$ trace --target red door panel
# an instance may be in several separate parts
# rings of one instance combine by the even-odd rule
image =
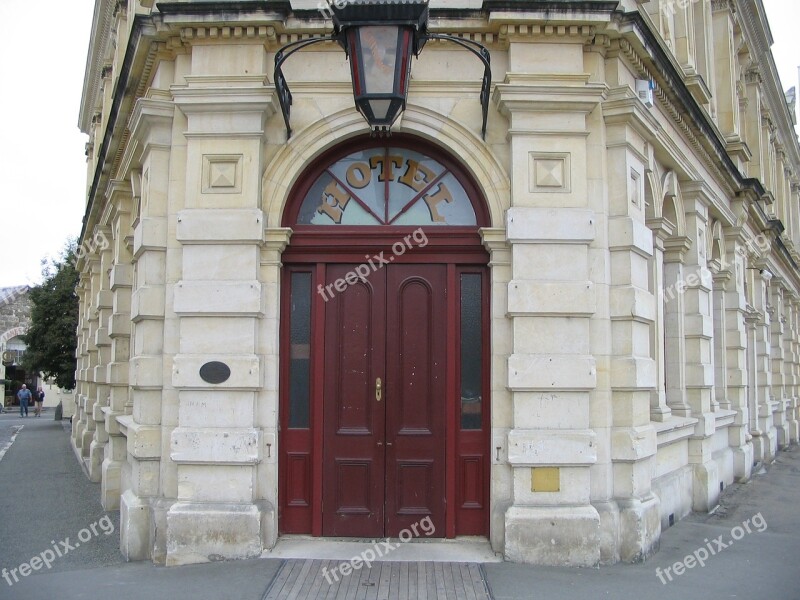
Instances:
[[[433,521],[438,536],[445,535],[445,409],[447,332],[446,305],[446,267],[442,265],[393,265],[387,269],[386,404],[386,535],[397,536],[399,532],[427,516]]]
[[[323,405],[323,508],[322,523],[323,535],[367,537],[383,535],[385,463],[383,440],[385,428],[384,408],[376,402],[375,385],[377,378],[383,378],[385,342],[385,281],[383,272],[375,272],[369,279],[349,285],[328,299],[325,310]],[[326,284],[333,284],[353,269],[356,265],[332,265],[327,268]]]
[[[488,463],[486,451],[489,426],[486,355],[476,369],[474,355],[467,368],[484,383],[475,391],[475,376],[465,378],[460,366],[466,349],[483,347],[488,336],[487,303],[468,302],[461,276],[482,275],[477,293],[486,299],[486,282],[481,267],[452,268],[446,264],[394,263],[369,274],[365,280],[342,286],[344,291],[334,291],[337,280],[345,280],[356,264],[327,264],[317,267],[317,276],[327,290],[322,300],[314,293],[317,329],[313,335],[316,361],[313,399],[315,415],[310,429],[294,429],[284,423],[282,465],[282,532],[310,532],[312,509],[318,524],[314,535],[353,537],[395,537],[427,516],[435,525],[434,537],[488,533]],[[480,337],[463,344],[464,325],[477,319],[484,329]],[[376,398],[376,379],[381,378],[381,399]]]

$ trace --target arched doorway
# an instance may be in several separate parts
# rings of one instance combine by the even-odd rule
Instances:
[[[320,155],[292,190],[282,223],[294,231],[282,258],[279,495],[279,532],[334,536],[369,537],[395,536],[426,518],[435,526],[435,537],[488,534],[490,401],[488,256],[481,243],[479,229],[490,223],[480,190],[458,164],[433,144],[408,136],[393,136],[387,140],[358,138]]]
[[[22,358],[27,347],[21,337],[27,330],[23,327],[15,327],[0,335],[0,354],[2,354],[2,365],[0,369],[0,384],[2,384],[3,396],[2,401],[4,407],[18,406],[20,402],[16,399],[16,394],[24,383],[29,389],[36,390],[39,384],[38,374],[26,371],[22,366]]]

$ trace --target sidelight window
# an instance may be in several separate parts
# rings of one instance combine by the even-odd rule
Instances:
[[[481,429],[482,425],[482,323],[481,312],[482,298],[481,289],[482,285],[480,273],[462,273],[460,282],[461,306],[460,322],[461,386],[461,428],[466,430]]]
[[[311,316],[311,272],[293,272],[291,276],[290,307],[290,354],[289,377],[290,382],[289,391],[289,428],[308,428],[310,417],[310,338]]]

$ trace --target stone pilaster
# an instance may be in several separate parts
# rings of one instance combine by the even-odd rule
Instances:
[[[732,3],[724,2],[714,2],[712,20],[713,38],[720,41],[713,44],[713,48],[715,68],[715,94],[717,114],[717,124],[728,142],[733,143],[740,141],[739,125],[739,102],[737,88],[737,81],[738,65],[732,41],[734,37],[734,18],[732,12]]]
[[[77,332],[78,340],[76,350],[76,379],[75,402],[73,413],[71,438],[73,448],[79,458],[83,456],[83,434],[86,428],[85,413],[84,409],[88,392],[89,339],[89,328],[87,307],[90,303],[90,278],[86,267],[86,257],[81,257],[76,264],[80,274],[78,285],[76,289],[79,299],[79,311]]]
[[[800,385],[800,357],[798,343],[800,339],[800,329],[797,295],[788,291],[785,306],[785,312],[787,321],[786,326],[787,333],[786,338],[788,367],[789,373],[787,377],[787,395],[789,399],[789,411],[788,424],[791,443],[798,443],[800,439],[800,398],[798,398],[798,385]]]
[[[107,369],[106,378],[109,388],[109,402],[103,409],[105,427],[109,437],[102,466],[101,501],[105,510],[114,510],[119,508],[122,469],[127,457],[127,440],[120,430],[116,417],[125,415],[129,397],[128,383],[129,379],[130,341],[131,324],[130,315],[132,276],[132,258],[129,243],[132,247],[131,210],[132,197],[130,183],[122,181],[112,181],[108,196],[114,211],[111,227],[111,246],[113,254],[113,262],[110,273],[110,288],[112,295],[112,310],[108,320],[108,334],[111,341],[111,355]]]
[[[592,424],[597,433],[608,431],[610,443],[606,451],[603,437],[599,443],[600,463],[608,454],[611,470],[599,481],[592,481],[595,490],[608,480],[610,507],[595,500],[601,519],[602,534],[606,535],[609,527],[605,522],[618,518],[618,544],[615,555],[608,555],[607,544],[603,545],[604,560],[609,563],[619,559],[629,562],[642,561],[657,550],[660,534],[659,501],[652,489],[652,477],[657,446],[656,432],[651,422],[652,402],[659,398],[656,388],[656,357],[651,355],[651,335],[655,335],[656,301],[648,271],[655,252],[653,234],[646,224],[645,183],[647,164],[643,161],[646,151],[637,130],[645,125],[646,117],[639,114],[640,104],[627,98],[613,97],[605,104],[606,148],[605,176],[608,192],[608,206],[595,205],[596,213],[608,213],[607,232],[594,243],[600,247],[605,236],[608,250],[602,262],[598,256],[592,261],[596,268],[594,277],[602,279],[600,264],[607,263],[610,277],[600,289],[607,295],[607,304],[598,294],[598,314],[606,323],[595,322],[592,337],[611,341],[601,350],[595,342],[594,354],[605,357],[602,370],[598,367],[598,390],[595,394]],[[608,405],[599,402],[607,388],[610,392]],[[608,409],[605,417],[606,429],[600,429],[600,415]],[[667,418],[669,411],[665,405],[659,416]]]
[[[157,504],[160,490],[162,447],[162,398],[164,383],[164,335],[167,237],[172,133],[173,105],[165,100],[139,99],[131,119],[131,138],[141,145],[141,171],[133,176],[133,196],[138,198],[133,225],[133,285],[131,293],[130,317],[133,324],[128,377],[132,404],[132,414],[116,417],[121,432],[127,437],[126,485],[120,501],[121,549],[127,560],[139,560],[153,557],[158,553],[155,535],[164,532],[156,523]]]
[[[94,422],[94,435],[90,445],[87,465],[90,481],[101,482],[102,464],[108,439],[103,408],[108,405],[109,389],[107,382],[107,366],[111,359],[111,340],[108,334],[108,322],[112,308],[112,296],[110,288],[109,277],[113,260],[113,254],[110,244],[111,229],[107,226],[102,226],[95,229],[92,239],[97,248],[99,259],[99,288],[96,294],[95,303],[98,321],[98,327],[94,337],[98,355],[97,362],[94,368],[95,398],[91,413],[88,417]]]
[[[752,352],[753,347],[749,341],[749,327],[746,322],[747,308],[745,292],[745,271],[742,253],[744,245],[741,228],[726,228],[724,232],[726,243],[724,264],[728,271],[722,270],[715,276],[715,286],[719,284],[724,295],[725,313],[724,321],[725,333],[725,358],[726,390],[730,409],[736,411],[734,422],[729,428],[729,444],[734,450],[734,478],[738,481],[747,481],[751,474],[753,459],[752,437],[749,430],[752,419],[749,411],[750,395],[749,386],[752,381],[749,358]]]
[[[773,415],[776,403],[772,398],[771,388],[772,384],[771,359],[772,350],[771,329],[771,316],[768,309],[767,300],[767,291],[771,275],[761,267],[752,271],[754,309],[758,312],[759,319],[755,324],[755,369],[754,374],[756,382],[755,390],[756,398],[756,429],[753,430],[755,459],[769,463],[773,461],[777,451],[777,434],[773,422]]]
[[[732,274],[725,263],[725,257],[709,260],[708,267],[712,281],[712,303],[713,341],[714,389],[711,405],[713,413],[720,409],[725,411],[732,410],[727,388],[727,370],[726,299],[726,291],[731,282]]]
[[[512,279],[511,252],[504,228],[485,228],[481,230],[482,240],[490,255],[492,311],[491,322],[492,347],[494,357],[491,386],[492,410],[492,451],[491,484],[495,500],[491,505],[490,526],[491,545],[495,551],[502,552],[505,545],[505,513],[513,503],[513,469],[508,460],[508,435],[513,426],[513,412],[512,395],[508,387],[508,376],[507,361],[513,350],[513,332],[512,321],[507,315],[509,283]]]
[[[786,393],[786,357],[784,343],[785,328],[784,303],[785,283],[779,277],[773,277],[768,286],[769,294],[769,303],[771,339],[771,371],[772,375],[771,400],[775,403],[775,409],[773,413],[773,424],[776,431],[778,448],[784,449],[790,445],[790,436],[788,422],[788,408],[789,400]]]
[[[700,196],[701,192],[691,190],[697,184],[690,184],[684,195],[686,215],[686,230],[692,241],[686,256],[685,272],[686,276],[685,287],[684,318],[686,342],[686,385],[687,401],[691,409],[692,417],[698,419],[694,433],[689,440],[689,462],[693,469],[693,509],[699,511],[709,511],[718,503],[720,474],[713,455],[715,449],[713,437],[716,431],[716,417],[712,407],[714,376],[713,351],[712,278],[707,266],[708,213],[706,203]]]
[[[666,302],[675,299],[666,293],[675,293],[665,287],[664,278],[664,263],[665,243],[672,233],[672,227],[662,218],[653,220],[648,220],[647,225],[652,230],[653,240],[653,252],[650,287],[654,295],[655,311],[655,318],[652,329],[653,343],[653,350],[656,373],[655,389],[651,391],[650,410],[650,417],[652,421],[663,422],[669,419],[672,412],[667,403],[666,384],[666,355],[665,328]]]
[[[275,227],[265,229],[260,257],[260,279],[262,286],[265,307],[274,306],[276,310],[267,314],[259,321],[258,340],[256,346],[257,354],[262,357],[264,368],[264,385],[255,397],[259,412],[272,418],[261,420],[263,447],[262,460],[256,467],[256,477],[259,485],[256,497],[263,499],[259,504],[267,509],[264,514],[262,542],[265,548],[272,548],[277,541],[278,527],[278,516],[276,511],[270,509],[278,506],[278,453],[277,455],[279,396],[278,383],[280,379],[279,367],[280,363],[279,349],[280,345],[280,314],[276,311],[280,304],[281,255],[288,244],[292,233],[290,228]]]
[[[684,268],[685,255],[691,246],[690,240],[686,236],[674,234],[664,242],[664,306],[666,394],[667,404],[675,416],[688,417],[692,414],[687,400],[686,379],[685,301],[684,293],[686,282],[686,274]]]
[[[85,278],[84,284],[85,304],[82,304],[82,328],[85,341],[85,355],[82,371],[84,384],[75,416],[77,423],[73,419],[73,430],[75,438],[75,445],[84,466],[88,471],[88,461],[91,444],[94,438],[96,423],[93,417],[94,406],[97,401],[96,367],[98,363],[99,353],[97,343],[97,333],[99,326],[99,317],[96,307],[97,297],[100,286],[100,261],[97,253],[91,251],[86,254],[83,264],[82,278]]]
[[[687,76],[691,76],[697,73],[696,64],[696,57],[697,55],[695,37],[695,28],[694,15],[695,9],[693,3],[676,3],[670,7],[670,12],[674,11],[674,24],[675,54],[683,69]],[[659,3],[663,10],[667,10],[663,3]],[[705,44],[705,40],[700,39],[699,44]]]
[[[748,174],[752,177],[761,178],[764,159],[764,139],[762,133],[762,101],[761,92],[763,84],[763,79],[757,64],[753,65],[745,72],[745,91],[747,99],[747,105],[745,110],[744,131],[748,146],[752,154],[751,159],[747,165]]]
[[[513,427],[508,434],[508,460],[513,470],[513,504],[505,512],[505,556],[512,560],[541,564],[595,565],[600,561],[599,514],[591,502],[591,467],[597,460],[597,435],[590,427],[590,401],[597,384],[596,362],[589,346],[591,319],[597,308],[596,291],[590,277],[590,246],[597,236],[595,213],[588,205],[586,118],[601,100],[602,88],[578,81],[568,70],[584,73],[581,54],[551,54],[564,74],[552,74],[549,80],[510,73],[495,91],[495,101],[510,120],[509,138],[516,176],[512,180],[512,205],[507,214],[507,235],[511,250],[511,280],[508,284],[507,314],[512,318],[514,346],[508,361],[508,384],[513,404]],[[549,49],[544,45],[519,43],[510,51],[512,62],[509,69],[530,72],[530,59],[540,60]],[[549,486],[537,484],[537,470],[548,475]],[[558,143],[547,133],[555,128],[562,132]],[[571,419],[562,419],[564,407],[570,406]],[[566,85],[569,93],[560,93]]]
[[[187,88],[173,88],[175,103],[187,118],[185,209],[178,213],[176,237],[182,249],[181,271],[172,298],[180,343],[173,361],[171,384],[178,392],[178,425],[170,432],[170,459],[177,464],[177,498],[166,514],[166,565],[173,565],[258,556],[277,539],[275,418],[266,429],[261,410],[274,417],[277,406],[277,319],[262,324],[266,305],[274,316],[278,303],[278,253],[274,244],[268,250],[272,263],[267,282],[260,282],[261,256],[264,232],[260,187],[265,119],[275,110],[269,90],[263,86],[263,76],[239,76],[235,82],[222,82],[218,76],[193,73]],[[259,489],[257,478],[259,467],[267,458],[267,443],[273,481],[270,499]],[[214,73],[226,72],[228,55],[209,50],[207,67]],[[226,373],[218,378],[205,376],[204,364],[221,363]],[[271,337],[272,355],[267,356],[256,335],[260,330]],[[251,46],[244,50],[255,61],[265,60],[263,47]],[[225,487],[211,483],[225,480]]]
[[[749,426],[748,433],[753,449],[753,461],[761,464],[763,452],[763,442],[758,424],[758,414],[756,364],[756,330],[760,317],[758,312],[748,303],[745,315],[745,321],[747,329],[747,406]]]

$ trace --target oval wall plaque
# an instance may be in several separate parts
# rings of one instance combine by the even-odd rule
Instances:
[[[217,361],[211,361],[202,365],[199,371],[199,374],[202,379],[208,383],[217,384],[225,382],[230,376],[231,372],[229,367],[224,363]]]

